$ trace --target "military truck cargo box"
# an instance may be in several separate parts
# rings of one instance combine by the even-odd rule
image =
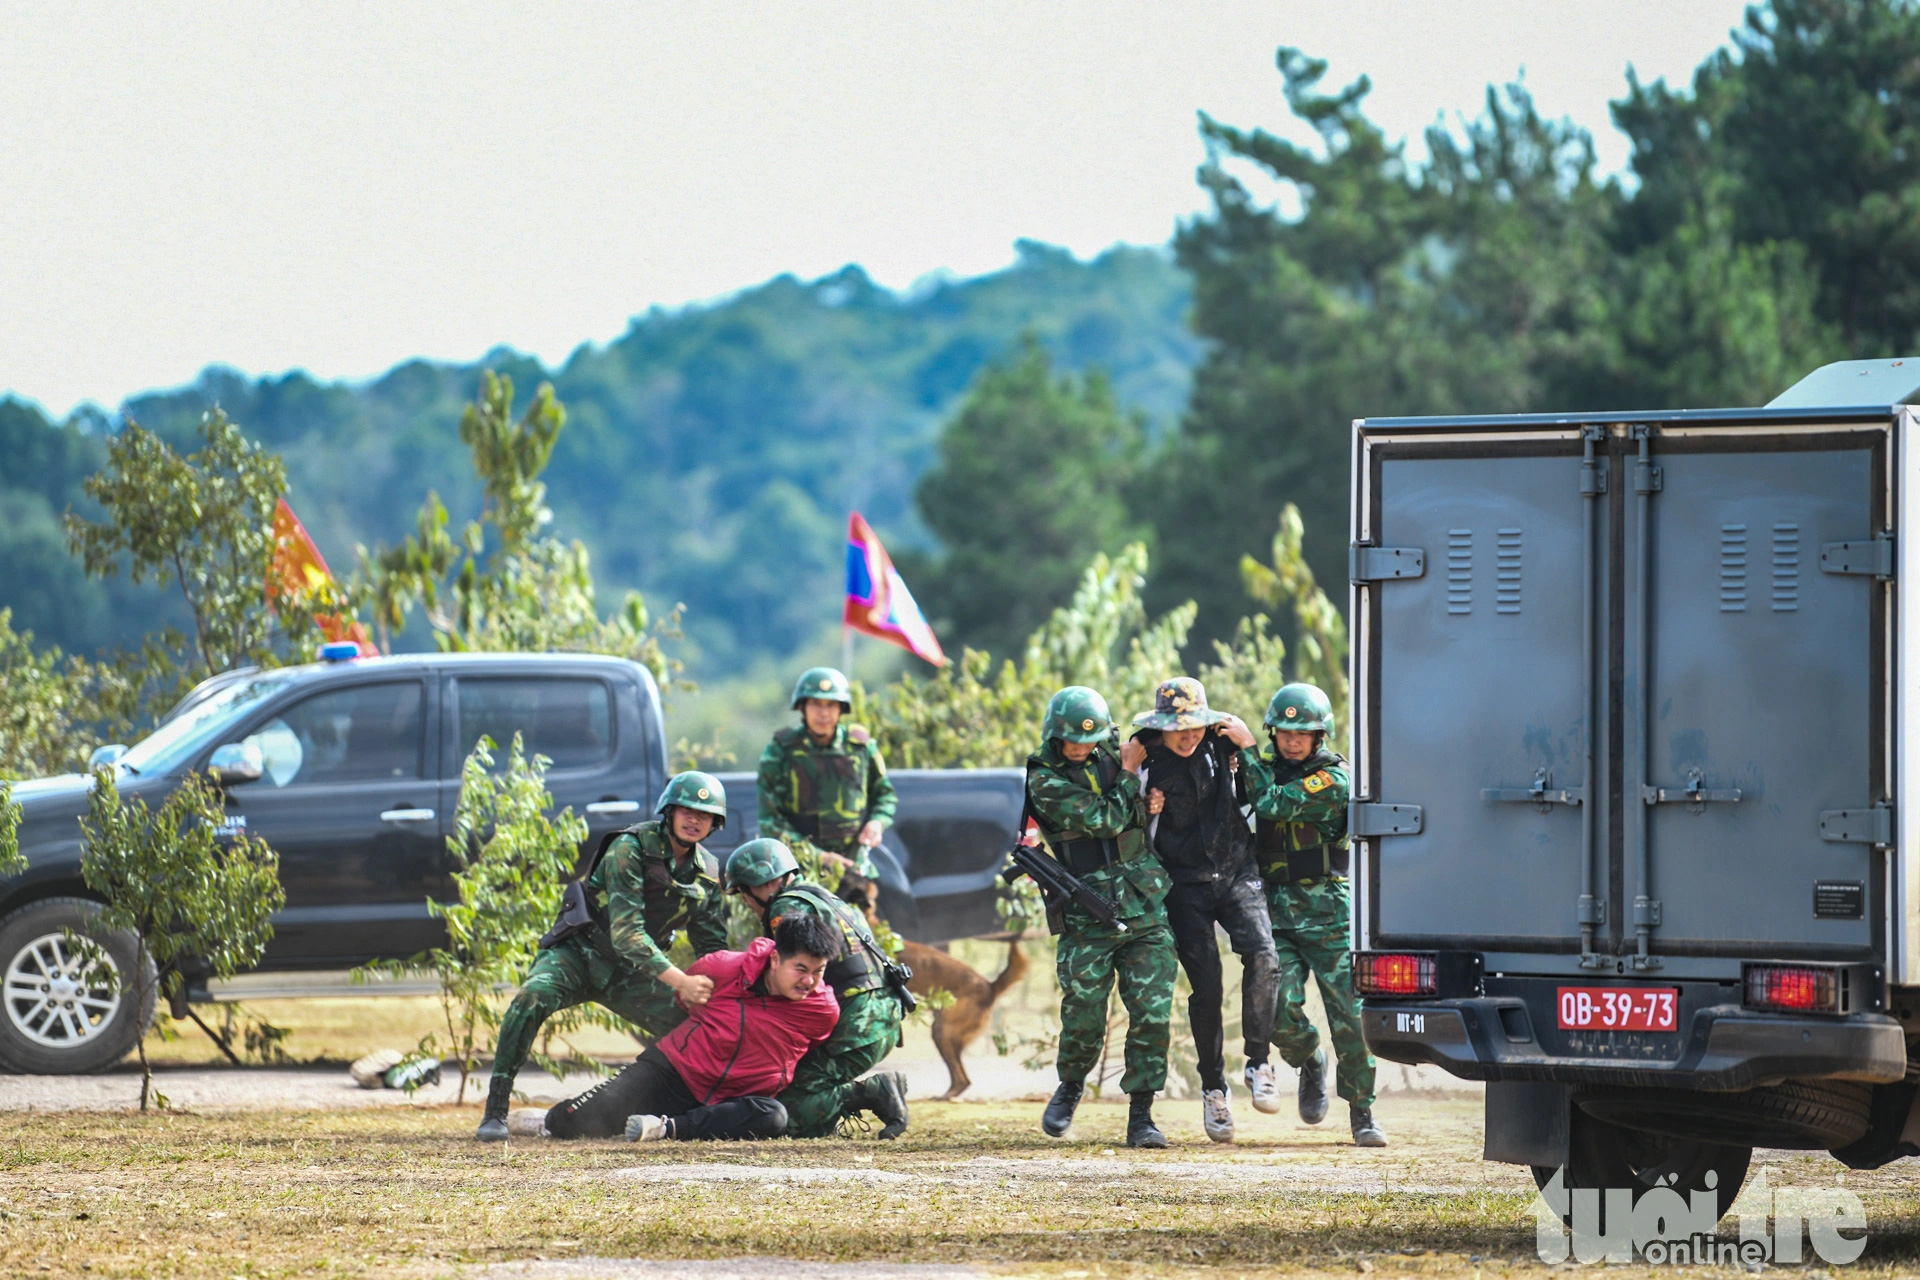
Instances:
[[[1903,404],[1920,385],[1920,360],[1831,365],[1766,409],[1551,416],[1362,420],[1354,428],[1351,566],[1356,972],[1374,1052],[1488,1082],[1487,1157],[1530,1164],[1544,1185],[1561,1168],[1566,1186],[1648,1185],[1667,1173],[1733,1198],[1754,1145],[1828,1149],[1858,1167],[1918,1153],[1908,1043],[1920,997],[1920,596],[1902,591],[1901,550],[1920,538],[1920,414]]]

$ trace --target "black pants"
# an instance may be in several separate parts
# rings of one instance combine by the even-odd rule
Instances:
[[[623,1136],[628,1116],[639,1114],[661,1115],[671,1119],[670,1136],[682,1140],[745,1140],[782,1137],[788,1125],[785,1107],[772,1097],[754,1096],[736,1098],[710,1105],[701,1105],[667,1056],[656,1046],[648,1049],[621,1072],[584,1093],[550,1108],[545,1123],[550,1136],[558,1138],[602,1138]]]
[[[1242,1018],[1245,1054],[1250,1065],[1267,1061],[1278,995],[1279,969],[1264,889],[1256,877],[1233,881],[1175,882],[1165,903],[1178,957],[1193,990],[1187,1007],[1204,1089],[1224,1089],[1223,977],[1215,930],[1216,922],[1226,930],[1233,950],[1242,959]]]

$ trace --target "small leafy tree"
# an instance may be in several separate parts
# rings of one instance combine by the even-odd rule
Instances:
[[[210,779],[193,774],[153,813],[142,798],[121,801],[110,769],[96,771],[87,817],[81,821],[85,843],[81,872],[88,887],[106,903],[98,922],[106,932],[128,931],[138,946],[131,984],[135,1010],[146,1007],[149,997],[177,992],[183,980],[178,964],[191,957],[204,962],[216,977],[227,978],[257,962],[273,932],[270,918],[284,903],[276,854],[265,842],[242,835],[228,836],[221,792]],[[106,963],[96,944],[83,941],[83,949],[93,953],[92,978],[125,990],[129,977]],[[153,1076],[141,1039],[137,1048],[142,1068],[141,1111],[147,1111]],[[148,959],[157,971],[160,990],[149,988]]]
[[[84,482],[85,491],[105,509],[104,519],[93,521],[70,513],[66,518],[67,543],[93,577],[112,578],[124,567],[132,582],[177,587],[191,614],[194,631],[184,682],[190,683],[246,663],[274,664],[276,637],[297,656],[310,656],[320,639],[313,612],[342,612],[348,602],[329,589],[326,600],[282,600],[267,608],[266,587],[274,547],[273,514],[287,487],[285,464],[277,455],[246,439],[239,426],[217,408],[205,413],[199,429],[204,447],[183,456],[155,434],[131,422],[108,443],[108,465]],[[181,652],[187,642],[170,632],[164,636],[166,652]]]
[[[81,768],[91,750],[105,740],[123,739],[136,718],[149,673],[168,664],[156,643],[141,653],[95,662],[63,654],[58,647],[35,648],[33,632],[13,632],[8,609],[0,609],[0,778],[28,778]]]
[[[453,903],[428,902],[430,911],[446,923],[447,944],[406,960],[379,963],[356,970],[355,979],[363,982],[424,967],[437,976],[449,1048],[460,1064],[461,1080],[457,1101],[462,1101],[481,1048],[495,1036],[501,1019],[501,992],[519,982],[538,954],[538,941],[555,918],[565,884],[572,878],[579,848],[588,835],[587,824],[568,808],[549,818],[552,798],[544,787],[545,756],[526,757],[518,734],[511,744],[505,772],[492,773],[494,744],[484,737],[465,761],[455,827],[447,846],[461,868],[453,874],[457,897]],[[625,1029],[626,1024],[598,1006],[583,1006],[550,1019],[549,1035],[592,1023]],[[544,1051],[534,1054],[535,1063],[558,1074],[562,1069]]]
[[[679,606],[662,619],[651,618],[642,595],[629,591],[620,609],[607,619],[598,613],[588,553],[580,541],[565,542],[541,532],[551,521],[542,474],[565,422],[565,411],[548,384],[543,383],[520,418],[513,417],[514,389],[511,378],[487,370],[479,396],[464,411],[459,429],[485,494],[480,516],[466,525],[457,541],[448,531],[448,511],[431,491],[416,518],[416,531],[397,546],[359,551],[360,572],[355,594],[372,600],[376,630],[386,644],[416,605],[422,609],[442,651],[565,651],[607,653],[641,662],[665,685],[681,667],[665,653],[662,641],[678,638]]]
[[[18,848],[17,833],[21,818],[21,807],[11,799],[11,788],[0,782],[0,875],[9,876],[21,874],[26,870],[26,862]]]
[[[1249,596],[1271,607],[1291,609],[1295,625],[1297,650],[1292,678],[1316,684],[1330,695],[1341,736],[1348,734],[1350,725],[1351,692],[1346,672],[1350,646],[1345,619],[1317,583],[1303,552],[1304,526],[1299,509],[1290,502],[1283,507],[1271,550],[1271,564],[1263,564],[1251,556],[1242,557],[1241,568],[1243,583]]]

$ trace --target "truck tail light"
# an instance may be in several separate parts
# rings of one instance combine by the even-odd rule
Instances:
[[[1437,974],[1436,956],[1431,953],[1391,953],[1359,952],[1354,955],[1354,978],[1357,991],[1363,996],[1376,995],[1428,996],[1437,994]]]
[[[1785,1012],[1806,1012],[1836,1014],[1844,1011],[1845,985],[1843,971],[1824,967],[1797,965],[1751,964],[1744,969],[1745,1005],[1754,1009]]]

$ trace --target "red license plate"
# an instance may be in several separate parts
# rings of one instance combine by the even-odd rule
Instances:
[[[1675,1031],[1677,1027],[1677,1005],[1678,989],[1645,987],[1559,987],[1557,1000],[1558,1028],[1567,1030]]]

